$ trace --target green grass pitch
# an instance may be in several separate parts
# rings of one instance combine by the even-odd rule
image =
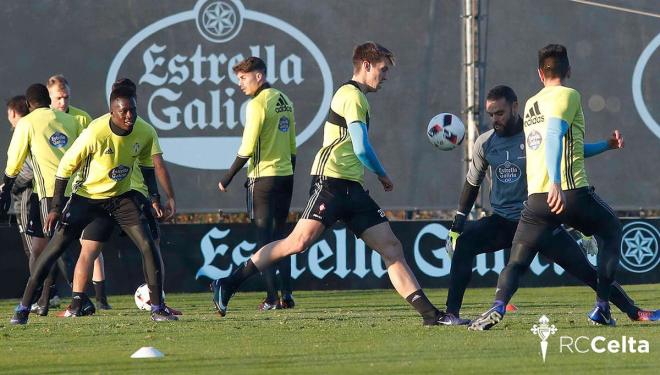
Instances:
[[[229,314],[223,319],[213,312],[209,293],[168,294],[168,303],[185,312],[179,322],[153,323],[146,312],[137,310],[130,296],[110,296],[114,309],[91,317],[70,319],[31,316],[28,326],[13,326],[8,323],[16,300],[0,300],[0,374],[19,373],[160,373],[259,374],[439,374],[464,373],[487,374],[553,373],[572,374],[597,373],[623,374],[657,373],[660,363],[660,322],[632,322],[616,309],[617,327],[590,326],[586,318],[594,299],[594,293],[586,287],[521,288],[512,302],[519,307],[519,312],[507,314],[504,320],[491,331],[470,333],[465,327],[422,327],[418,315],[392,290],[328,291],[296,292],[296,309],[264,312],[255,311],[262,293],[240,293],[231,300]],[[593,338],[599,336],[620,342],[622,336],[649,341],[649,353],[580,353],[559,352],[560,336]],[[494,291],[489,289],[468,289],[462,316],[473,318],[489,306]],[[636,285],[625,288],[641,307],[660,308],[660,291],[657,285]],[[530,329],[544,313],[559,330],[550,337],[546,363],[540,358],[540,339]],[[131,359],[130,355],[142,346],[154,346],[166,355],[163,359]],[[431,300],[439,306],[445,305],[446,289],[427,290]],[[583,340],[581,350],[589,349],[589,343]]]

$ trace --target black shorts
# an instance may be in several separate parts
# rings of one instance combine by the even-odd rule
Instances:
[[[36,193],[32,193],[28,194],[21,194],[21,199],[19,203],[19,212],[21,227],[21,229],[24,234],[29,236],[43,238],[44,236],[40,203]]]
[[[114,230],[115,223],[109,213],[105,215],[99,215],[90,223],[86,226],[82,233],[81,238],[82,240],[86,240],[100,242],[107,242],[111,236]]]
[[[561,224],[565,224],[578,230],[586,235],[605,235],[609,232],[615,232],[620,230],[620,222],[613,210],[596,194],[592,186],[564,191],[565,203],[564,211],[558,215],[551,212],[547,202],[548,193],[541,193],[531,194],[525,202],[518,228],[513,242],[522,242],[532,246],[536,246],[545,241],[548,236],[558,229]]]
[[[259,219],[283,221],[287,219],[290,207],[293,189],[293,175],[287,176],[272,176],[253,178],[249,178],[245,185],[247,192],[246,202],[247,206],[247,210],[251,220]]]
[[[111,216],[114,222],[121,225],[130,226],[146,224],[146,221],[142,214],[136,195],[140,194],[134,191],[130,191],[116,197],[105,199],[92,199],[73,194],[64,208],[61,216],[60,225],[67,227],[68,233],[77,233],[79,238],[84,229],[97,218]]]
[[[367,229],[378,224],[388,221],[384,213],[359,182],[322,176],[313,176],[310,191],[310,198],[305,210],[302,215],[302,219],[309,219],[322,222],[327,227],[331,227],[336,221],[341,220],[358,238]]]

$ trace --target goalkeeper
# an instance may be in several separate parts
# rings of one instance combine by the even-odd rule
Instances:
[[[446,245],[447,250],[452,259],[449,290],[446,304],[448,313],[441,322],[446,325],[468,325],[468,320],[460,318],[459,314],[465,290],[471,278],[473,261],[476,255],[494,252],[511,246],[523,205],[527,197],[525,151],[525,143],[522,118],[518,114],[518,104],[515,92],[507,86],[495,86],[487,95],[486,110],[491,120],[493,129],[479,136],[475,143],[473,157],[459,201],[459,207],[449,232]],[[561,226],[552,234],[552,238],[538,251],[545,257],[559,265],[571,274],[595,290],[597,283],[597,271],[589,262],[577,243]],[[619,284],[615,283],[610,300],[634,321],[660,319],[660,312],[640,310],[625,293]],[[477,221],[466,223],[466,217],[475,202],[480,186],[488,169],[491,175],[490,202],[494,213]],[[617,130],[609,140],[593,144],[585,144],[585,156],[593,156],[610,149],[623,148],[623,139]],[[594,237],[584,237],[581,241],[585,249],[593,256],[598,251]]]

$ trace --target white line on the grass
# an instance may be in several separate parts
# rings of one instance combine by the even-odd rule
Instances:
[[[631,13],[647,16],[658,18],[660,18],[660,14],[656,13],[640,11],[638,10],[627,8],[604,4],[596,2],[585,0],[570,0],[568,1],[589,5],[611,9]]]

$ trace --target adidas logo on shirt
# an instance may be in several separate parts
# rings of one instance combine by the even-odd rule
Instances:
[[[114,154],[114,150],[112,148],[108,148],[104,153],[105,154]]]
[[[277,102],[275,109],[275,112],[277,113],[286,112],[284,111],[292,112],[292,108],[287,102],[282,95],[280,95]]]
[[[544,117],[541,113],[538,105],[538,101],[533,104],[533,105],[526,114],[525,117],[524,125],[526,126],[530,126],[536,124],[544,122]]]

